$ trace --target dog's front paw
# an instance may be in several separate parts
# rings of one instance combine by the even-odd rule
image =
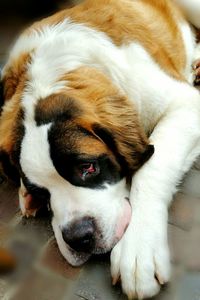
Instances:
[[[120,279],[123,291],[128,297],[130,299],[138,298],[141,299],[154,296],[159,292],[160,286],[169,281],[170,273],[170,264],[168,247],[167,242],[160,232],[150,231],[149,228],[133,228],[130,226],[127,230],[124,236],[113,249],[111,255],[111,272],[114,285]]]
[[[200,59],[199,59],[195,61],[193,65],[194,75],[194,85],[200,85]]]

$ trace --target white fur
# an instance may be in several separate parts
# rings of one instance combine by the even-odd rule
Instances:
[[[193,34],[191,27],[185,22],[181,22],[180,27],[181,33],[182,31],[182,36],[184,43],[185,47],[186,59],[186,65],[184,73],[185,77],[191,85],[194,81],[194,77],[192,72],[191,71],[191,63],[193,62],[195,54],[196,49],[195,51],[196,45],[194,32]]]
[[[21,53],[31,52],[31,62],[28,68],[28,75],[30,79],[26,92],[35,97],[34,101],[39,101],[40,99],[60,90],[66,88],[66,82],[58,81],[62,75],[83,65],[87,65],[107,70],[107,63],[118,61],[118,63],[125,67],[124,57],[120,50],[114,46],[111,40],[104,33],[96,31],[88,27],[81,24],[76,24],[67,19],[64,20],[64,21],[56,25],[46,26],[37,31],[33,30],[27,35],[23,35],[18,41],[11,53],[10,58],[3,71],[3,76],[7,69],[18,56]],[[119,70],[109,70],[116,81],[124,80],[122,75],[120,79],[120,74]],[[114,71],[119,73],[114,75]]]
[[[127,231],[117,246],[113,249],[111,257],[112,270],[112,274],[114,278],[121,276],[123,291],[131,297],[137,296],[141,298],[152,296],[157,293],[159,289],[159,285],[154,276],[155,273],[161,284],[169,280],[169,256],[167,242],[167,209],[176,190],[176,185],[178,184],[184,173],[190,167],[200,150],[199,140],[200,136],[200,104],[199,106],[200,97],[199,93],[189,86],[182,86],[177,83],[177,89],[174,94],[179,93],[176,103],[172,104],[167,114],[161,120],[155,128],[151,136],[151,140],[155,147],[155,154],[136,174],[133,178],[130,199],[132,205],[133,217]],[[162,83],[167,85],[167,81]]]
[[[133,178],[130,196],[133,212],[133,217],[127,231],[122,239],[113,250],[111,256],[111,270],[114,281],[120,276],[124,292],[131,298],[138,296],[140,298],[149,297],[155,295],[159,289],[159,285],[153,274],[156,274],[160,284],[168,281],[170,272],[169,263],[169,256],[167,242],[167,209],[176,190],[176,187],[183,175],[189,168],[199,153],[200,149],[199,139],[200,135],[200,97],[199,92],[192,87],[185,83],[178,82],[164,73],[160,69],[150,57],[139,45],[133,44],[126,47],[129,63],[131,67],[133,81],[138,80],[137,85],[132,85],[138,89],[142,100],[140,107],[141,119],[146,128],[150,128],[155,127],[150,139],[155,147],[155,153],[151,159],[139,170]],[[192,35],[186,34],[184,25],[184,38],[186,45],[186,49],[189,49],[186,43],[191,43]],[[191,62],[191,49],[188,56],[188,66]],[[159,120],[158,124],[155,126],[155,122],[157,117]],[[145,74],[146,80],[142,80],[145,69]],[[133,94],[129,94],[129,97],[135,99]],[[131,52],[133,55],[131,60]]]
[[[34,105],[43,97],[68,87],[66,82],[56,83],[58,78],[66,72],[83,65],[93,66],[105,72],[119,88],[125,94],[131,99],[138,109],[139,116],[147,133],[153,131],[150,137],[151,141],[155,146],[155,155],[133,176],[130,198],[133,211],[133,217],[127,230],[120,242],[112,249],[111,260],[111,271],[115,282],[120,275],[124,292],[131,298],[138,296],[140,298],[153,296],[157,293],[162,283],[168,281],[170,272],[169,255],[167,243],[167,210],[177,186],[183,175],[190,167],[200,151],[200,93],[187,83],[179,82],[165,73],[153,60],[143,47],[139,44],[134,42],[126,46],[116,47],[106,35],[81,25],[71,24],[69,20],[54,26],[48,26],[40,32],[24,38],[23,49],[27,42],[27,49],[35,48],[30,67],[30,82],[23,96],[23,104],[25,111],[25,125],[26,133],[22,143],[20,163],[24,172],[32,182],[42,186],[48,188],[51,194],[51,205],[54,212],[53,226],[61,252],[71,263],[75,264],[68,248],[64,245],[61,235],[61,227],[67,225],[77,214],[83,216],[89,213],[99,220],[104,234],[103,242],[108,249],[113,243],[113,230],[127,194],[125,182],[120,182],[103,190],[95,191],[88,189],[74,187],[63,179],[55,170],[50,157],[47,133],[51,125],[37,127],[34,121]],[[180,24],[186,49],[187,63],[185,74],[189,78],[189,68],[191,64],[194,50],[194,37],[188,25]],[[189,16],[195,17],[192,13],[197,4],[195,12],[200,12],[200,5],[194,0],[190,1],[189,12]],[[19,43],[12,56],[21,51]],[[183,5],[189,6],[189,1],[180,1]]]
[[[63,179],[56,171],[50,158],[47,134],[52,124],[37,127],[34,118],[35,105],[43,98],[67,88],[67,83],[59,80],[63,74],[82,65],[88,65],[97,67],[102,69],[108,64],[110,60],[118,60],[122,59],[122,65],[125,65],[123,56],[120,50],[116,48],[105,34],[93,30],[85,26],[71,23],[68,19],[63,22],[54,26],[47,26],[42,29],[22,38],[12,52],[11,56],[11,60],[6,67],[19,55],[20,51],[29,51],[33,49],[31,56],[31,62],[28,68],[28,75],[29,79],[22,97],[22,103],[25,113],[24,127],[25,125],[25,135],[22,143],[21,152],[21,162],[22,169],[31,182],[48,189],[51,194],[51,204],[59,230],[71,222],[76,218],[79,212],[79,216],[87,214],[96,218],[101,228],[103,237],[97,246],[96,252],[110,249],[116,241],[114,234],[117,221],[123,212],[124,204],[124,200],[128,195],[125,180],[112,186],[107,186],[102,190],[91,191],[91,189],[74,187]],[[107,51],[108,59],[106,56],[102,64],[98,60],[103,58],[103,54]],[[57,243],[62,249],[63,240]],[[30,148],[34,150],[30,156]],[[72,263],[72,259],[68,256],[68,260]],[[118,81],[121,79],[115,75]],[[109,227],[106,221],[109,219]],[[78,200],[82,198],[82,202]]]

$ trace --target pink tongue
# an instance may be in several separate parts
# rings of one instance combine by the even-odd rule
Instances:
[[[116,230],[115,234],[117,239],[120,240],[122,237],[124,233],[130,222],[132,212],[131,207],[128,201],[126,200],[124,207],[124,210],[120,218],[119,219],[116,229]]]

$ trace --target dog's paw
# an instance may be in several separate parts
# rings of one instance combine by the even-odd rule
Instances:
[[[194,78],[194,85],[200,85],[200,59],[196,60],[193,64]]]
[[[137,298],[141,299],[154,296],[159,292],[160,286],[168,282],[170,275],[170,263],[168,245],[164,238],[160,232],[150,231],[149,228],[128,228],[124,236],[113,249],[111,253],[111,273],[114,285],[120,279],[123,291],[127,295],[129,299],[133,299]]]
[[[35,217],[38,211],[41,207],[33,198],[31,194],[30,195],[22,183],[21,186],[19,189],[19,205],[23,216],[30,217]]]

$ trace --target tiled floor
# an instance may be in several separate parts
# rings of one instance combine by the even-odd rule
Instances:
[[[32,218],[28,219],[22,218],[18,208],[18,200],[16,188],[5,181],[0,183],[0,246],[5,245],[11,249],[17,258],[17,266],[14,272],[0,277],[0,299],[5,300],[21,300],[25,299],[34,300],[76,300],[84,299],[91,300],[95,299],[108,300],[124,300],[127,298],[121,294],[120,286],[112,288],[109,267],[109,255],[94,258],[89,262],[80,268],[73,268],[67,264],[59,252],[54,238],[50,223],[50,215],[45,212],[36,218]],[[162,291],[154,300],[200,300],[200,159],[188,174],[181,186],[180,191],[176,196],[176,200],[171,208],[169,222],[169,238],[172,255],[173,273],[171,283],[166,287]],[[12,31],[8,26],[0,27],[0,64],[5,61],[8,45],[12,42],[19,27],[12,26]]]

